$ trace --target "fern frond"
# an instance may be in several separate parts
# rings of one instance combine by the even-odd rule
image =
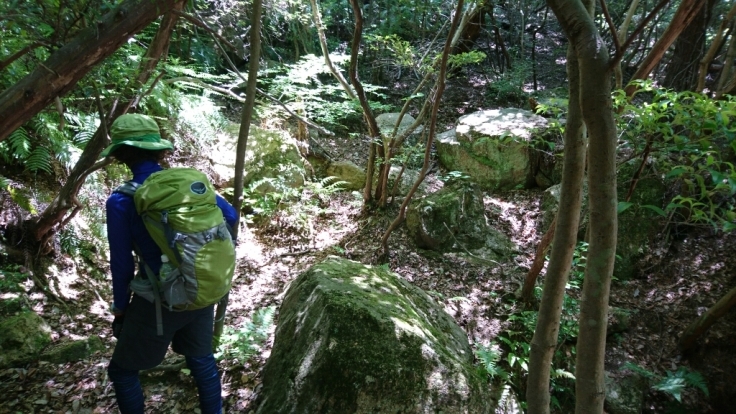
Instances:
[[[709,392],[707,386],[707,384],[704,378],[700,373],[696,371],[692,371],[684,367],[680,367],[677,372],[683,371],[683,377],[688,385],[695,387],[701,390],[707,396],[709,396]]]
[[[339,191],[345,189],[342,187],[350,183],[343,180],[339,180],[339,178],[334,176],[330,176],[323,178],[320,182],[320,184],[324,189],[331,190],[330,192]]]
[[[502,354],[500,348],[496,345],[492,345],[488,347],[482,346],[476,351],[476,356],[485,370],[491,378],[498,376],[504,378],[508,375],[502,368],[498,366],[498,362],[501,360]]]
[[[25,162],[26,169],[32,172],[36,173],[40,170],[50,174],[53,172],[51,163],[52,159],[50,151],[46,148],[42,146],[37,146],[39,147],[34,148],[30,155]]]
[[[30,138],[26,130],[22,127],[12,132],[8,138],[8,142],[10,143],[11,157],[19,160],[23,160],[30,156],[31,152],[31,143]]]

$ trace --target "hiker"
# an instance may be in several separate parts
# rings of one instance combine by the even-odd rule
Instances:
[[[221,384],[212,347],[214,315],[214,304],[195,310],[177,310],[156,301],[149,301],[131,287],[136,272],[133,251],[140,257],[137,281],[147,273],[157,276],[162,264],[162,250],[148,231],[143,218],[136,209],[134,197],[116,189],[106,202],[107,225],[114,299],[111,310],[114,316],[112,330],[117,342],[107,370],[114,387],[119,408],[122,414],[144,414],[144,398],[138,374],[140,370],[150,369],[162,363],[170,343],[175,352],[185,356],[187,365],[198,388],[201,412],[207,414],[222,413]],[[127,166],[134,174],[130,185],[139,186],[152,174],[163,170],[160,163],[166,153],[173,149],[171,142],[161,138],[157,123],[150,117],[139,114],[125,114],[116,119],[110,128],[111,144],[100,156],[111,157]],[[238,217],[234,208],[220,196],[216,194],[216,204],[228,225],[235,226]],[[234,250],[230,259],[234,270]]]

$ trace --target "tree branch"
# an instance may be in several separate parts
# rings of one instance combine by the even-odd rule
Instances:
[[[655,6],[645,18],[635,29],[632,33],[621,46],[620,53],[618,51],[610,63],[610,70],[621,61],[626,50],[637,37],[643,30],[650,21],[655,17],[658,12],[668,4],[670,0],[661,0],[660,3]]]
[[[605,0],[600,0],[601,7],[608,25],[611,32],[615,48],[615,55],[617,56],[622,53],[620,51],[621,47],[615,26],[612,20],[606,4]]]

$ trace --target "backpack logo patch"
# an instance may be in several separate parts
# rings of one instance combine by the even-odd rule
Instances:
[[[197,181],[193,182],[190,186],[190,190],[194,193],[200,195],[205,194],[207,190],[206,186],[203,182]]]

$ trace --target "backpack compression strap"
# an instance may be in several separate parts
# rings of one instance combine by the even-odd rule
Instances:
[[[134,181],[130,180],[125,182],[116,188],[114,192],[122,193],[131,197],[134,197],[136,190],[142,185]]]

